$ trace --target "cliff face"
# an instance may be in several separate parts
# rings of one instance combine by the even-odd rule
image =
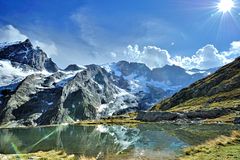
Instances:
[[[224,66],[218,70],[213,74],[194,83],[188,87],[183,89],[175,94],[171,97],[162,101],[154,106],[151,110],[154,111],[162,110],[179,111],[205,110],[216,108],[223,108],[234,107],[240,105],[240,56],[234,61]]]

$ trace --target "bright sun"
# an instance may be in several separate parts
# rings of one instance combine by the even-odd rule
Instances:
[[[234,1],[232,0],[219,0],[221,1],[217,4],[219,5],[217,6],[219,11],[224,13],[228,12],[232,11],[231,10],[234,6]]]

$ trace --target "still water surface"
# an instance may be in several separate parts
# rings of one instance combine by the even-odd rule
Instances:
[[[181,125],[171,124],[149,123],[151,124],[139,124],[135,126],[108,125],[86,126],[75,125],[34,128],[0,129],[0,153],[6,154],[13,153],[24,153],[40,151],[59,150],[63,150],[70,154],[83,155],[91,157],[95,157],[99,156],[105,159],[126,159],[130,158],[137,159],[173,159],[181,154],[184,147],[198,144],[221,135],[229,135],[232,130],[239,130],[240,126],[232,125],[210,125],[188,124]]]

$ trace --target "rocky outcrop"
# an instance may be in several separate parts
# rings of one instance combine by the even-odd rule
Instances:
[[[176,113],[166,112],[139,112],[136,119],[137,120],[148,122],[154,122],[167,121],[171,121],[176,120],[180,118],[180,114]]]
[[[5,59],[9,60],[14,63],[15,62],[19,63],[23,65],[27,65],[33,68],[33,69],[40,70],[40,71],[45,69],[50,72],[55,72],[59,69],[55,63],[49,58],[48,58],[46,53],[42,51],[39,47],[35,48],[33,46],[29,39],[28,39],[23,42],[16,43],[9,45],[4,46],[6,47],[0,48],[0,60]]]
[[[236,124],[240,124],[240,117],[237,117],[235,118],[233,123]]]
[[[79,66],[75,64],[71,64],[67,66],[64,70],[65,71],[76,71],[84,69],[84,68]]]
[[[199,121],[209,119],[214,119],[222,116],[227,115],[231,113],[236,113],[240,108],[238,107],[234,107],[236,108],[222,108],[206,110],[189,111],[185,112],[170,112],[164,111],[146,112],[139,112],[137,118],[135,119],[148,122],[172,121],[177,121],[182,120],[187,122],[190,121]],[[237,117],[234,121],[234,123],[237,123],[238,121]]]

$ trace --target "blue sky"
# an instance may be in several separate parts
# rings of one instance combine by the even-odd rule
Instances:
[[[146,54],[153,55],[159,61],[149,62],[150,67],[159,67],[166,63],[167,64],[178,64],[184,67],[180,61],[187,60],[183,58],[185,56],[194,61],[194,55],[201,49],[206,49],[207,53],[210,48],[203,48],[207,45],[214,45],[212,51],[220,56],[216,58],[224,61],[221,65],[227,63],[228,59],[223,60],[220,54],[225,51],[230,52],[232,42],[238,42],[240,39],[240,17],[239,0],[234,0],[235,6],[230,13],[223,14],[218,12],[217,5],[219,0],[142,0],[39,0],[0,0],[0,26],[2,29],[2,35],[8,24],[15,28],[21,34],[33,40],[45,45],[47,52],[58,52],[53,54],[49,53],[52,58],[61,66],[65,66],[70,63],[85,64],[92,63],[96,63],[100,64],[123,59],[128,60],[130,56],[132,61],[144,62],[147,61],[142,55]],[[187,64],[190,65],[199,65],[199,68],[215,67],[219,64],[203,67],[198,64]],[[54,45],[54,51],[46,47],[47,43]],[[235,58],[239,53],[234,53]],[[173,58],[178,62],[173,63]],[[4,35],[2,37],[1,41],[4,41]],[[160,58],[165,56],[165,60]],[[177,56],[182,58],[177,60]],[[148,48],[152,46],[157,48]],[[162,60],[161,64],[157,62]],[[236,43],[235,48],[239,45]]]

